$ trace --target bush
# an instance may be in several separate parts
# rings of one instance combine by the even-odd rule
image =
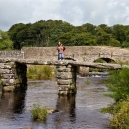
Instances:
[[[100,58],[99,58],[95,60],[94,59],[94,63],[106,63],[106,61]]]
[[[2,32],[4,31],[0,30],[0,50],[12,50],[13,46],[13,42],[11,41],[9,36],[7,32]]]
[[[113,117],[110,121],[110,124],[113,129],[128,129],[129,127],[129,96],[128,99],[124,101],[120,102],[117,103],[114,107]]]
[[[107,96],[109,96],[113,98],[114,98],[115,102],[117,102],[122,101],[127,99],[127,95],[129,94],[129,68],[125,68],[127,67],[123,68],[122,70],[113,71],[109,77],[106,85],[111,92],[112,93]]]
[[[54,76],[53,71],[51,67],[46,65],[47,66],[29,66],[27,70],[27,77],[30,79],[36,79],[34,80],[39,79],[37,80],[46,79],[44,80],[50,79]]]
[[[48,113],[47,114],[47,109],[46,108],[42,108],[38,105],[35,105],[34,103],[33,108],[31,111],[33,119],[34,120],[36,120],[41,121],[46,120]]]
[[[44,79],[50,79],[52,76],[52,68],[49,66],[44,66],[43,71]]]
[[[113,118],[110,120],[110,124],[113,129],[128,129],[129,127],[129,68],[126,68],[126,67],[121,70],[114,71],[112,72],[110,77],[109,77],[107,82],[106,83],[108,84],[106,84],[109,89],[111,92],[111,93],[107,95],[113,98],[114,98],[115,102],[107,107],[108,108],[103,108],[102,107],[101,112],[108,113],[109,113],[113,114]]]

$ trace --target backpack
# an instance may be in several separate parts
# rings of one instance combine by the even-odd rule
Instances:
[[[63,51],[67,50],[66,49],[64,45],[63,47]]]

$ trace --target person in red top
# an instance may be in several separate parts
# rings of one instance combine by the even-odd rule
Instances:
[[[64,48],[62,44],[60,43],[62,42],[58,42],[57,48],[58,52],[58,60],[63,60],[64,58]]]

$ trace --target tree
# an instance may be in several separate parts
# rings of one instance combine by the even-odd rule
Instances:
[[[13,48],[16,49],[21,49],[21,41],[24,37],[23,38],[23,33],[20,32],[25,28],[25,24],[21,23],[17,24],[16,24],[11,27],[8,32],[9,32],[10,37],[14,44],[13,43]],[[20,33],[20,34],[19,35],[19,33]]]
[[[126,27],[122,25],[116,24],[118,25],[114,25],[112,28],[112,33],[113,37],[117,40],[122,44],[126,39],[125,33],[126,31]]]
[[[13,42],[11,41],[9,36],[7,32],[2,32],[4,31],[0,30],[0,50],[9,50],[13,48],[12,45],[13,47]]]

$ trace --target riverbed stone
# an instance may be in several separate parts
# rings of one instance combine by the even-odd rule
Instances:
[[[48,114],[52,114],[56,112],[60,112],[59,111],[58,109],[52,109],[48,108],[47,111]]]
[[[79,70],[79,73],[83,76],[88,75],[89,71],[89,67],[85,67],[81,66]]]
[[[33,129],[29,127],[22,127],[24,128],[20,128],[23,129]]]

